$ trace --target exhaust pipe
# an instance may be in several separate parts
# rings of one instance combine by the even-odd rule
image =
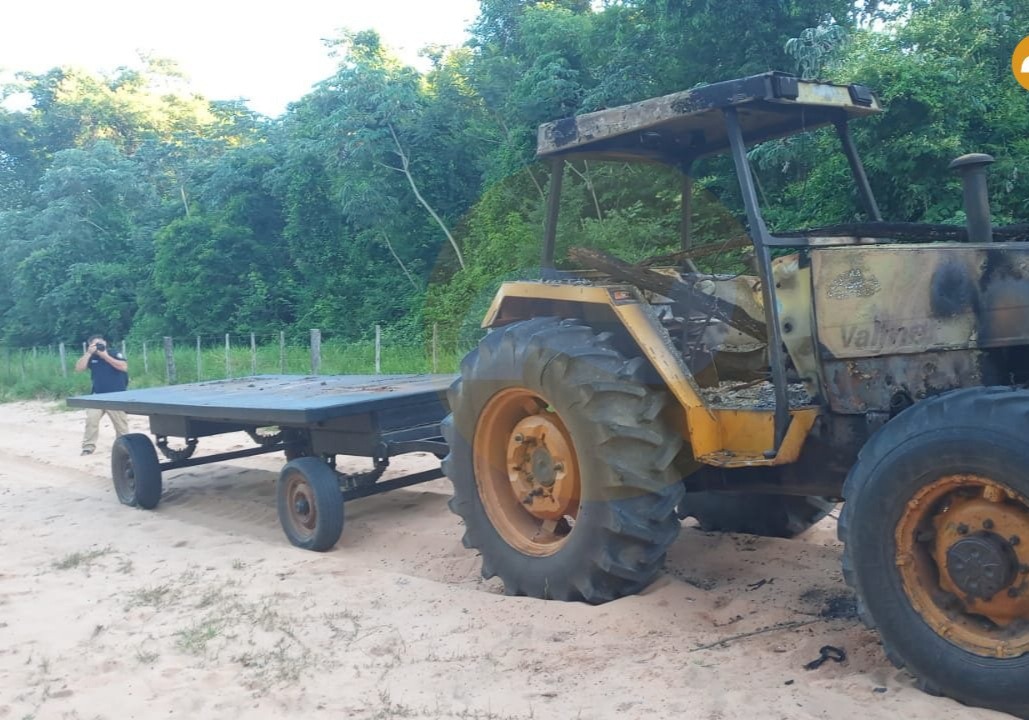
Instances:
[[[989,154],[974,153],[961,156],[950,162],[949,169],[956,170],[960,173],[963,185],[963,199],[966,216],[968,241],[976,243],[992,243],[992,225],[987,186],[986,167],[995,161]]]

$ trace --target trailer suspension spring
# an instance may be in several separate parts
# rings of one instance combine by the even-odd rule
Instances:
[[[389,459],[384,457],[376,457],[374,460],[374,466],[372,470],[361,473],[347,473],[337,472],[340,482],[341,487],[344,491],[372,485],[380,479],[389,465]]]
[[[194,453],[198,443],[198,438],[186,438],[186,447],[178,449],[168,447],[168,438],[165,436],[156,436],[156,446],[167,459],[173,462],[178,462],[190,458]]]

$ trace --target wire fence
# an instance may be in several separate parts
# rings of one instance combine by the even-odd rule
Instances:
[[[129,363],[130,387],[144,387],[272,374],[302,375],[371,374],[418,374],[455,372],[461,359],[475,344],[469,340],[443,341],[456,336],[434,325],[426,333],[406,334],[376,324],[369,340],[355,341],[322,333],[320,329],[312,329],[304,335],[282,332],[273,334],[233,333],[114,341],[110,343],[123,354]],[[89,374],[74,372],[76,362],[86,351],[86,342],[22,347],[0,347],[0,401],[37,397],[60,397],[90,391]]]

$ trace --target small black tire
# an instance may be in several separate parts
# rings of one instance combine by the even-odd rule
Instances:
[[[826,517],[835,506],[835,502],[826,497],[759,493],[704,492],[687,493],[680,507],[679,514],[681,518],[694,517],[702,530],[712,532],[744,533],[762,537],[791,538],[797,537]]]
[[[279,519],[284,532],[292,544],[303,549],[321,552],[331,549],[339,540],[344,526],[344,504],[338,478],[334,470],[319,458],[302,457],[291,461],[282,468],[277,485],[277,503]]]
[[[598,604],[634,593],[649,585],[661,570],[667,550],[681,529],[673,510],[685,492],[674,462],[682,446],[682,436],[664,411],[669,405],[668,395],[647,385],[644,378],[647,366],[641,358],[628,359],[617,350],[612,333],[598,333],[580,321],[538,317],[494,330],[462,361],[461,374],[447,393],[452,412],[441,425],[450,450],[442,465],[455,490],[448,507],[465,521],[464,546],[480,550],[483,578],[501,577],[506,594]],[[523,390],[534,393],[550,403],[544,413],[553,413],[567,429],[579,467],[582,485],[574,524],[553,551],[534,554],[523,549],[491,519],[476,472],[474,441],[481,414],[504,393]]]
[[[117,438],[112,448],[111,463],[114,488],[120,502],[125,505],[147,509],[153,509],[158,505],[163,490],[161,470],[155,447],[147,435],[136,433],[129,433]]]
[[[859,614],[867,626],[879,632],[887,658],[898,667],[908,669],[929,693],[946,695],[966,704],[994,709],[1025,718],[1029,716],[1029,652],[1010,657],[991,656],[991,652],[974,652],[938,631],[912,600],[898,561],[898,537],[904,518],[924,508],[948,507],[922,499],[927,490],[953,477],[986,477],[1003,484],[1023,498],[1029,497],[1029,448],[1024,439],[1029,422],[1029,391],[981,387],[950,392],[918,403],[899,414],[870,438],[849,474],[844,487],[845,500],[838,528],[839,539],[844,542],[843,575],[857,596]],[[1027,642],[1025,629],[1018,636],[1003,635],[1004,642]]]

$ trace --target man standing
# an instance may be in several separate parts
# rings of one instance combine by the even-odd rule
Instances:
[[[128,365],[122,354],[113,349],[109,350],[103,336],[95,335],[89,338],[85,354],[76,363],[75,368],[76,372],[82,372],[89,368],[92,380],[92,394],[122,391],[127,388],[128,376],[127,371]],[[118,437],[128,432],[126,413],[120,411],[89,408],[82,445],[82,455],[89,455],[95,451],[99,430],[99,421],[106,412],[112,423]]]

